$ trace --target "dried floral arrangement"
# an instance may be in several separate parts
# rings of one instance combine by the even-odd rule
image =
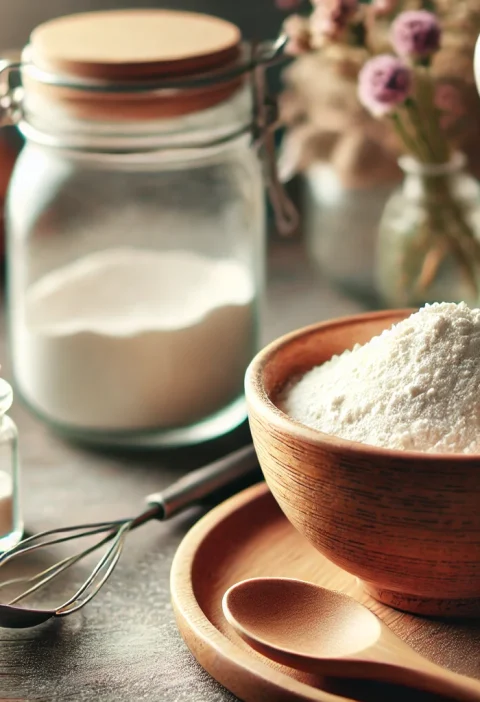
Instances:
[[[283,145],[280,167],[284,179],[318,161],[329,161],[346,187],[366,187],[398,178],[397,156],[406,152],[423,162],[437,163],[447,160],[453,150],[459,149],[468,154],[470,169],[480,175],[480,105],[473,74],[473,51],[480,29],[480,0],[372,0],[368,2],[353,0],[312,0],[313,8],[309,16],[291,15],[283,25],[289,38],[286,51],[297,58],[284,73],[286,88],[280,99],[280,116],[288,129]]]

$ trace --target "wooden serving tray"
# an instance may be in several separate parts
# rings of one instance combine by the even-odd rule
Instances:
[[[232,630],[223,616],[221,602],[224,592],[233,584],[248,577],[263,576],[294,577],[314,582],[324,587],[346,592],[365,604],[390,626],[392,630],[419,652],[436,662],[460,673],[480,678],[480,622],[447,622],[417,617],[399,612],[378,603],[363,592],[355,577],[340,569],[318,553],[288,522],[272,497],[266,485],[262,482],[229,499],[202,518],[188,533],[179,547],[172,566],[171,579],[172,600],[180,632],[196,659],[211,675],[245,702],[274,702],[278,700],[307,700],[323,702],[337,702],[348,699],[394,702],[407,699],[411,702],[445,699],[396,687],[357,681],[340,682],[301,673],[275,663],[251,650]]]

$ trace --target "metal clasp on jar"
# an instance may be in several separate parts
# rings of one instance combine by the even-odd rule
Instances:
[[[23,112],[22,108],[23,100],[23,89],[20,83],[20,74],[21,62],[10,58],[0,59],[0,126],[15,124],[22,119]]]
[[[268,95],[266,76],[266,69],[283,56],[282,52],[287,40],[286,35],[280,35],[275,42],[264,42],[252,46],[253,63],[254,67],[252,71],[254,94],[254,130],[264,169],[264,178],[271,205],[274,213],[277,230],[282,235],[290,235],[298,230],[299,218],[297,209],[288,196],[283,185],[279,180],[275,144],[275,133],[280,126],[278,115],[278,108],[276,100]]]

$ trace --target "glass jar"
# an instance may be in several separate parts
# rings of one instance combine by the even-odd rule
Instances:
[[[465,157],[457,153],[450,162],[445,164],[430,164],[420,163],[410,157],[401,158],[399,163],[405,174],[403,185],[393,193],[386,205],[380,223],[376,259],[376,275],[379,292],[385,304],[390,307],[422,306],[426,303],[464,301],[473,306],[478,306],[480,295],[480,187],[477,181],[465,171]]]
[[[374,307],[378,302],[375,285],[374,269],[375,249],[379,220],[385,204],[392,192],[392,186],[388,182],[384,185],[375,185],[359,188],[348,188],[342,184],[333,167],[327,164],[319,163],[309,168],[305,176],[304,221],[304,230],[307,250],[310,258],[324,276],[334,285],[351,296]]]
[[[95,83],[76,76],[61,80],[39,70],[38,50],[33,39],[21,68],[24,89],[19,126],[27,141],[14,169],[8,200],[10,340],[16,388],[32,411],[62,433],[77,439],[108,445],[182,445],[212,438],[237,426],[246,416],[243,388],[244,371],[258,347],[261,297],[264,283],[264,190],[261,165],[252,135],[253,93],[248,74],[203,93],[199,88],[164,88],[161,82],[129,85],[112,81],[100,96]],[[156,16],[187,14],[154,10],[143,12],[154,29]],[[88,13],[109,20],[115,13]],[[55,29],[55,20],[44,27]]]
[[[15,424],[6,413],[10,409],[13,399],[12,387],[5,381],[0,378],[0,553],[4,552],[15,546],[22,538],[23,528],[20,510],[19,491],[19,466],[17,432]]]

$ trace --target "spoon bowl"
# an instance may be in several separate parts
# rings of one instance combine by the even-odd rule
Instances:
[[[329,659],[357,654],[378,640],[381,630],[378,618],[352,598],[337,592],[324,589],[303,581],[275,578],[258,578],[244,581],[230,589],[225,598],[224,605],[226,617],[253,648],[261,646],[265,651],[274,641],[276,651],[284,651],[290,658],[294,656],[298,658],[296,667],[301,667],[303,659],[316,661],[319,657]],[[316,615],[306,620],[305,612],[312,612]]]
[[[253,578],[236,584],[225,593],[222,604],[226,619],[243,639],[256,651],[281,664],[310,673],[346,678],[362,678],[379,681],[407,684],[412,687],[451,696],[455,699],[470,702],[480,702],[480,682],[441,668],[418,654],[399,638],[368,609],[349,596],[300,580],[284,578]]]

